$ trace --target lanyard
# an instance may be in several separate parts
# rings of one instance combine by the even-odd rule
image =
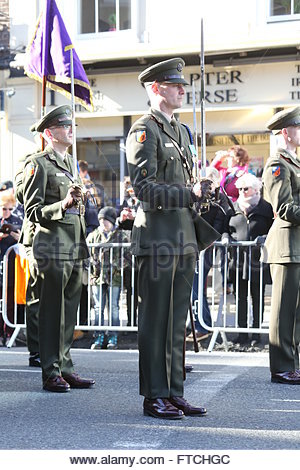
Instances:
[[[184,168],[186,169],[190,179],[190,183],[194,183],[194,178],[193,176],[191,167],[187,158],[183,153],[179,145],[164,129],[162,124],[157,120],[155,116],[151,115],[151,119],[154,120],[164,133],[170,138],[172,142],[179,154]]]

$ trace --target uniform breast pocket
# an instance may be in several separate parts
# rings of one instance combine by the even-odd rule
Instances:
[[[66,197],[67,193],[71,183],[72,182],[68,180],[66,181],[60,181],[59,191],[60,195],[60,198],[63,199]]]
[[[59,193],[60,182],[58,181],[55,175],[48,175],[47,185],[51,191],[51,193],[56,194],[58,195]]]
[[[184,178],[182,165],[180,157],[174,155],[169,158],[166,162],[165,173],[165,181],[170,184],[174,183],[183,184],[184,182]]]

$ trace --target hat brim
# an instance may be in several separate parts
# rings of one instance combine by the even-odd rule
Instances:
[[[274,129],[273,131],[272,129],[272,134],[275,135],[277,135],[281,133],[281,129]]]
[[[177,79],[173,79],[163,80],[160,82],[167,83],[172,83],[176,84],[189,85],[189,83],[183,78],[179,78]]]
[[[72,120],[67,120],[60,122],[56,122],[50,123],[46,125],[45,126],[43,122],[40,126],[36,126],[34,130],[32,132],[36,131],[37,132],[44,132],[45,129],[47,129],[59,127],[64,127],[65,125],[72,126]],[[77,124],[76,125],[77,127]]]

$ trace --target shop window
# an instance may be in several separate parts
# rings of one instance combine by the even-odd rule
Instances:
[[[94,33],[117,32],[132,29],[132,0],[81,0],[80,5],[80,13],[81,23],[80,34]]]
[[[101,205],[109,205],[118,206],[120,202],[120,139],[108,140],[104,140],[85,138],[87,139],[77,140],[77,156],[78,160],[84,160],[88,162],[89,167],[88,171],[90,178],[96,186],[99,197],[101,200]]]
[[[300,20],[300,0],[270,0],[270,17],[276,20],[286,20],[295,19]]]

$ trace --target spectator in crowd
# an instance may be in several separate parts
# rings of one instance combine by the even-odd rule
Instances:
[[[13,182],[9,180],[0,183],[0,192],[4,191],[8,193],[13,194]]]
[[[226,151],[221,151],[217,152],[215,157],[211,163],[211,166],[217,169],[220,173],[221,177],[220,186],[226,193],[234,202],[238,199],[239,195],[238,190],[235,184],[238,178],[244,174],[248,172],[248,168],[249,156],[247,150],[242,147],[238,145],[234,145]]]
[[[272,205],[275,216],[273,225],[267,237],[265,248],[268,263],[270,264],[273,283],[269,336],[269,345],[271,380],[276,383],[291,384],[300,384],[299,353],[300,331],[300,252],[299,248],[300,238],[300,177],[300,160],[296,149],[300,147],[300,106],[277,113],[267,122],[267,127],[275,133],[281,133],[282,143],[277,150],[267,161],[264,172],[263,178],[266,196]]]
[[[90,180],[90,176],[88,173],[88,162],[84,160],[79,160],[78,162],[79,170],[79,174],[82,181],[89,180]]]
[[[259,273],[260,265],[260,245],[264,243],[264,238],[268,233],[273,222],[273,213],[271,205],[261,197],[261,190],[262,184],[260,180],[252,174],[248,173],[240,177],[236,182],[236,186],[239,192],[239,197],[234,204],[235,213],[230,209],[227,216],[225,224],[225,232],[223,235],[222,240],[225,245],[231,240],[236,241],[256,241],[258,246],[251,248],[251,273],[250,286],[253,309],[253,321],[252,326],[259,329],[260,323],[260,277]],[[247,248],[240,248],[239,263],[237,267],[237,261],[236,250],[233,246],[229,269],[230,273],[229,276],[233,284],[235,294],[238,298],[238,325],[243,328],[247,328],[247,306],[249,271],[249,252]],[[261,321],[263,320],[264,300],[265,285],[271,282],[268,266],[265,263],[263,272],[262,291],[262,314]],[[247,333],[240,333],[235,341],[241,344],[245,344],[249,339]],[[260,334],[254,333],[251,339],[258,342],[260,339]],[[236,274],[238,268],[238,291],[236,291]]]
[[[101,316],[100,326],[104,326],[104,312],[106,304],[109,312],[108,319],[108,331],[110,326],[120,326],[119,309],[119,305],[122,283],[122,261],[121,257],[123,253],[125,265],[126,263],[126,250],[119,248],[113,248],[111,258],[111,249],[107,247],[100,248],[96,247],[91,247],[92,263],[92,289],[95,305],[95,325],[99,324],[100,314]],[[123,243],[128,242],[128,239],[123,231],[119,230],[116,224],[117,213],[115,209],[109,205],[100,210],[99,215],[100,226],[88,236],[87,243]],[[117,345],[117,333],[105,333],[97,332],[93,343],[90,349],[99,348],[115,348]],[[111,324],[110,321],[110,311],[111,313]]]
[[[135,195],[133,187],[129,177],[124,177],[124,198],[123,202],[120,207],[120,211],[118,219],[119,227],[125,230],[132,230],[133,224],[138,208],[140,204],[136,196]]]
[[[140,203],[136,197],[129,177],[125,177],[124,182],[124,201],[120,208],[120,212],[117,221],[119,229],[130,231],[130,236],[135,218]],[[135,262],[134,267],[134,274],[133,305],[133,316],[132,313],[132,261],[124,270],[124,286],[126,289],[126,295],[128,326],[137,326],[137,320],[138,295],[137,291],[137,266]]]
[[[224,232],[225,226],[224,227],[226,214],[229,209],[229,205],[226,196],[220,192],[220,173],[213,167],[208,167],[206,170],[206,177],[213,181],[212,189],[213,193],[213,199],[206,212],[202,211],[202,217],[221,234]],[[207,326],[211,326],[211,316],[206,293],[206,287],[207,277],[213,262],[213,246],[206,249],[204,257],[203,286],[203,320]],[[202,326],[199,321],[198,316],[196,316],[195,322],[196,336],[199,341],[208,337],[209,331]],[[193,283],[192,298],[193,305],[198,298],[199,262],[198,259]],[[187,341],[193,341],[193,335],[192,333],[187,337]],[[221,263],[223,258],[223,253],[221,250],[220,257],[221,257]]]
[[[85,197],[85,213],[86,235],[87,236],[99,226],[98,216],[98,212],[100,205],[100,200],[97,199],[97,193],[95,185],[92,182],[87,172],[88,170],[88,162],[81,160],[78,163],[79,173],[86,190]],[[87,324],[88,314],[88,270],[89,260],[84,260],[83,265],[82,288],[81,293],[79,313],[79,320],[81,325]],[[73,336],[73,341],[79,340],[84,337],[84,331],[75,328]]]
[[[7,194],[11,195],[15,197],[14,187],[13,186],[13,182],[9,180],[0,184],[0,192],[3,192],[3,194]],[[23,207],[19,202],[17,198],[16,203],[16,204],[13,209],[12,214],[22,219],[24,218],[24,209]]]
[[[22,221],[19,217],[12,215],[12,211],[16,204],[16,200],[11,192],[1,191],[0,194],[0,261],[3,261],[4,256],[8,248],[17,243],[19,240]],[[8,271],[7,300],[7,312],[8,320],[13,324],[14,312],[14,255],[9,257]],[[5,345],[9,339],[13,332],[13,328],[5,324],[1,314],[0,316],[0,336],[2,340],[2,344]],[[1,271],[0,280],[1,297],[3,298],[2,285],[2,281],[3,271]]]
[[[84,184],[85,188],[87,192],[92,198],[93,199],[95,204],[98,209],[103,206],[102,202],[101,197],[98,192],[96,186],[91,179],[89,174],[88,171],[88,162],[84,160],[79,160],[78,163],[79,171],[79,175],[83,184]]]

